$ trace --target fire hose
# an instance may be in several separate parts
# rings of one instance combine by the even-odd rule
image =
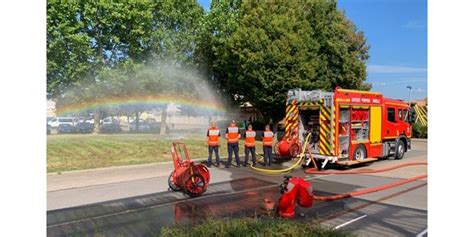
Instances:
[[[282,184],[280,184],[280,193],[283,195],[279,198],[278,205],[278,213],[281,217],[288,218],[294,217],[295,213],[295,204],[307,208],[312,206],[313,201],[331,201],[353,197],[367,194],[392,188],[412,182],[422,179],[427,178],[427,173],[410,178],[401,180],[387,184],[355,191],[327,196],[319,196],[314,194],[311,183],[300,177],[285,176]],[[409,166],[423,165],[427,165],[427,162],[412,162],[375,170],[363,171],[365,170],[345,171],[333,171],[325,172],[315,171],[315,169],[310,169],[306,171],[306,173],[323,175],[334,174],[351,174],[374,173],[384,172]]]
[[[256,167],[252,165],[250,165],[251,168],[260,172],[270,174],[285,173],[292,170],[301,165],[302,162],[305,157],[305,155],[306,147],[308,143],[311,136],[311,134],[308,134],[305,140],[302,151],[301,152],[297,161],[291,166],[284,169],[265,169]]]
[[[379,173],[397,169],[408,166],[414,166],[427,165],[427,162],[408,162],[410,163],[406,163],[389,167],[380,169],[372,170],[359,170],[339,171],[318,171],[317,168],[310,168],[305,170],[305,173],[312,174],[326,175],[333,174],[356,174]]]
[[[351,192],[329,196],[321,196],[313,195],[313,200],[326,201],[330,201],[352,197],[380,191],[388,189],[415,181],[429,177],[425,174],[420,175],[383,185],[369,188]],[[414,166],[427,165],[427,162],[410,162],[385,168],[373,170],[361,170],[339,171],[317,171],[317,168],[313,168],[305,170],[305,173],[312,174],[326,175],[333,174],[358,174],[379,173],[397,169],[404,167],[410,166]]]
[[[427,174],[424,174],[383,185],[369,188],[361,190],[351,192],[329,196],[321,196],[313,195],[314,200],[326,201],[330,201],[352,197],[380,191],[388,189],[402,185],[422,179],[427,178]],[[339,171],[318,171],[317,168],[310,168],[305,170],[305,173],[312,174],[326,175],[335,174],[361,174],[378,173],[385,172],[409,166],[414,166],[427,165],[427,162],[410,162],[385,168],[372,170],[361,170]],[[308,134],[306,138],[301,152],[297,161],[291,166],[284,169],[264,169],[255,167],[251,164],[250,167],[255,170],[259,171],[263,173],[272,174],[284,173],[290,171],[299,166],[305,157],[306,148],[310,138],[312,134]]]
[[[379,186],[369,188],[357,191],[329,196],[321,196],[313,195],[313,199],[315,200],[322,201],[330,201],[347,198],[357,196],[364,195],[370,193],[376,192],[392,188],[422,179],[427,178],[427,174],[422,174],[424,175],[419,175],[414,177],[402,180],[387,184]]]

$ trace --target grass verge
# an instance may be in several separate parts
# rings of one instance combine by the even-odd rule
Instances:
[[[183,237],[206,236],[230,236],[237,237],[284,236],[288,237],[325,236],[354,236],[352,234],[338,230],[334,230],[322,227],[316,220],[308,222],[304,222],[287,219],[283,219],[279,218],[275,219],[264,219],[243,218],[239,219],[234,219],[230,220],[226,219],[209,219],[198,225],[192,226],[184,226],[166,227],[162,229],[159,236],[168,237]]]
[[[196,135],[183,137],[181,136],[150,134],[108,134],[90,135],[72,134],[70,135],[48,135],[47,140],[47,172],[59,172],[127,165],[171,161],[171,145],[173,141],[177,141],[185,143],[192,159],[201,158],[207,158],[208,154],[207,146],[205,143],[205,136],[200,136]],[[220,157],[227,157],[227,149],[225,145],[225,141],[221,139]],[[242,140],[240,146],[240,156],[242,161],[244,156],[244,148]],[[257,142],[257,152],[261,153],[261,142]]]

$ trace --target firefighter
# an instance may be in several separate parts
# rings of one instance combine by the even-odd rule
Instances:
[[[210,167],[212,163],[212,153],[214,152],[216,155],[216,167],[220,167],[219,146],[219,142],[220,132],[216,125],[216,122],[212,121],[214,122],[211,122],[211,125],[207,132],[207,138],[208,152],[209,154],[207,163],[207,167]]]
[[[250,152],[252,156],[252,160],[254,167],[256,164],[255,144],[255,139],[256,133],[257,132],[253,131],[251,123],[250,125],[249,123],[247,131],[244,133],[245,141],[245,161],[243,166],[246,167],[247,167],[248,163],[249,153]]]
[[[232,153],[234,153],[237,165],[237,167],[240,167],[239,149],[238,142],[240,138],[240,135],[239,130],[234,119],[232,121],[229,127],[227,128],[225,136],[227,140],[228,157],[228,161],[225,167],[228,168],[232,161]]]
[[[262,166],[266,166],[266,165],[270,166],[272,162],[272,149],[274,133],[270,130],[270,126],[266,124],[263,139],[263,145],[264,161],[264,165]]]

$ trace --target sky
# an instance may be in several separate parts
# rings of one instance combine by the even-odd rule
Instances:
[[[359,30],[363,31],[370,46],[369,54],[370,58],[367,62],[367,82],[372,84],[372,91],[382,92],[388,98],[409,100],[410,94],[412,100],[427,98],[427,0],[338,0],[338,8],[344,11],[347,17],[353,21]],[[211,0],[197,0],[208,11]],[[411,93],[407,86],[412,86]]]

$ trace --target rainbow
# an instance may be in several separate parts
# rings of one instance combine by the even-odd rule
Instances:
[[[225,113],[225,108],[223,104],[217,101],[215,102],[197,99],[190,99],[169,95],[144,95],[139,96],[135,96],[108,98],[101,98],[93,100],[62,106],[56,109],[56,115],[62,115],[85,112],[107,107],[130,106],[141,106],[145,105],[152,106],[162,106],[170,104],[174,104],[182,106],[188,106],[201,111],[220,113]]]

